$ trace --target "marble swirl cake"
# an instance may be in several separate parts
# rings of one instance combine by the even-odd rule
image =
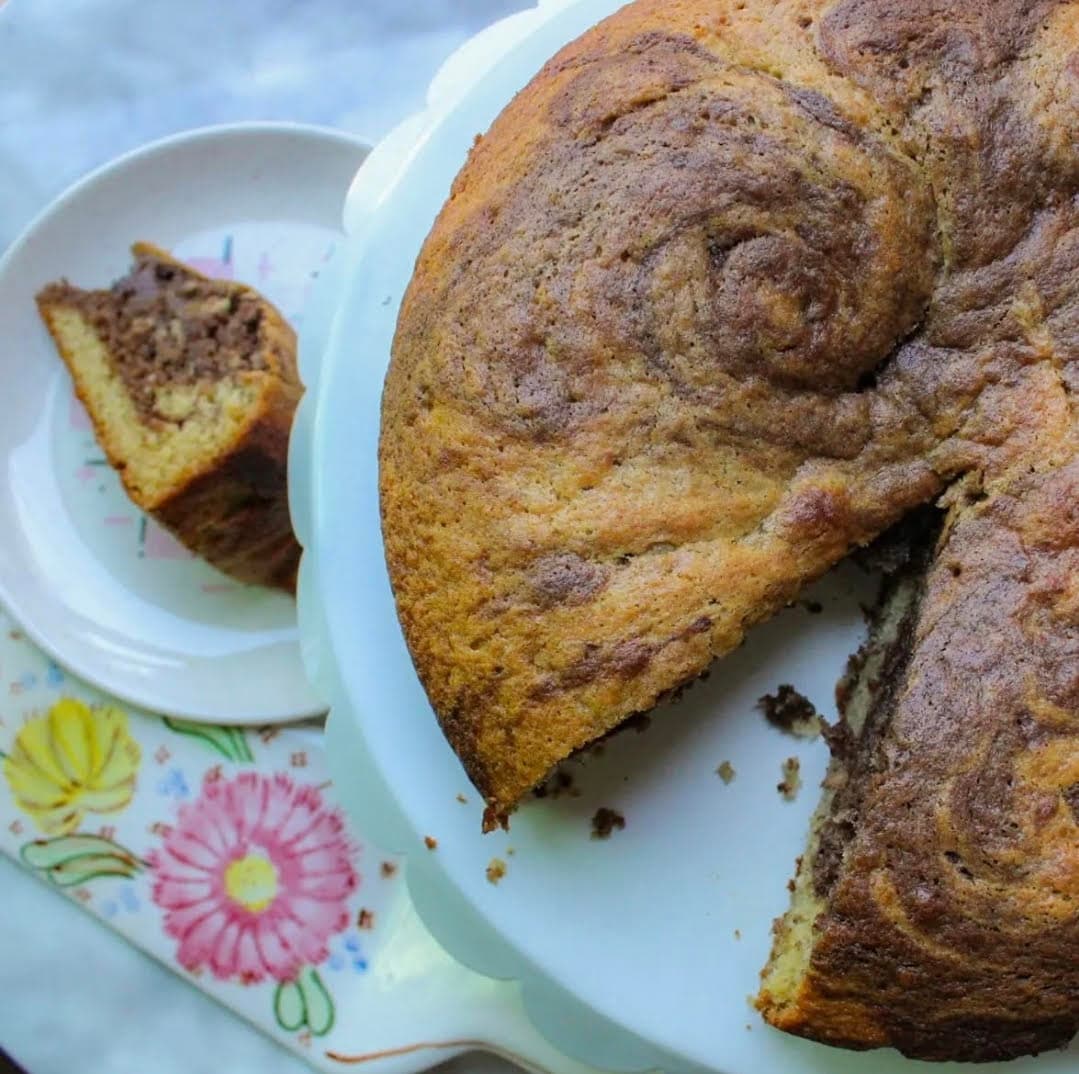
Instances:
[[[286,479],[288,442],[294,413],[303,392],[296,370],[296,335],[278,311],[253,289],[237,282],[210,279],[149,243],[134,244],[132,269],[107,290],[83,290],[63,281],[50,284],[37,295],[38,308],[93,422],[98,440],[133,502],[149,513],[196,554],[241,581],[294,591],[300,551],[291,527]]]
[[[698,675],[811,580],[924,503],[942,502],[949,521],[929,565],[902,586],[878,645],[888,683],[849,725],[757,1002],[773,1025],[850,1048],[891,1044],[914,1056],[991,1060],[1064,1043],[1079,1027],[1079,549],[1075,391],[1079,374],[1079,3],[1051,0],[638,0],[557,54],[478,141],[423,249],[402,308],[384,398],[379,473],[387,559],[406,641],[445,732],[498,824],[556,763]]]

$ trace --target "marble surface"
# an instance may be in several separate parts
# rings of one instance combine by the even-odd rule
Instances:
[[[374,140],[419,106],[428,82],[442,60],[462,41],[493,20],[527,5],[527,0],[209,0],[147,0],[0,0],[0,249],[5,248],[30,217],[83,172],[145,142],[190,127],[249,119],[291,120],[340,127]]]
[[[0,251],[6,248],[36,212],[87,170],[152,139],[191,127],[247,119],[283,119],[337,126],[376,140],[419,105],[430,76],[455,45],[490,21],[525,5],[525,0],[331,0],[148,0],[0,0]],[[195,1074],[208,1070],[242,1074],[299,1074],[308,1068],[191,987],[126,945],[69,902],[0,859],[3,918],[0,936],[0,1045],[33,1074],[67,1074],[76,1069],[102,1074]],[[513,1067],[478,1054],[445,1065],[443,1074],[511,1074]]]

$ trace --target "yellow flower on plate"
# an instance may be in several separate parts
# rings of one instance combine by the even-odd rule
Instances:
[[[48,712],[30,719],[18,732],[13,746],[3,763],[4,774],[18,807],[32,817],[40,829],[51,836],[71,833],[79,826],[85,813],[113,813],[124,809],[133,796],[141,753],[137,741],[129,734],[127,717],[121,709],[108,705],[90,706],[78,700],[65,697],[51,707]]]

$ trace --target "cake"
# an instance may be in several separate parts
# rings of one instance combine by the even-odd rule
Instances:
[[[878,647],[892,683],[854,714],[757,1002],[772,1025],[850,1048],[890,1045],[924,1058],[994,1059],[1042,1050],[1067,1040],[1079,1022],[1079,879],[1069,786],[1079,708],[1075,479],[1079,356],[1079,4],[1074,0],[637,0],[554,56],[475,144],[424,246],[402,305],[382,402],[380,493],[386,558],[404,637],[442,729],[486,802],[485,828],[497,826],[558,763],[697,677],[832,566],[927,504],[945,508],[948,528],[886,612]],[[994,861],[993,822],[1011,823]]]
[[[150,244],[133,246],[134,267],[108,290],[82,290],[64,281],[48,285],[38,294],[38,307],[90,416],[98,440],[133,502],[167,528],[191,551],[242,582],[294,590],[300,550],[291,528],[286,488],[287,448],[293,415],[302,392],[296,369],[294,332],[272,305],[254,290],[236,282],[210,279]]]
[[[993,1060],[1042,1051],[1067,1043],[1079,1028],[1079,459],[1017,475],[988,496],[965,492],[952,504],[939,545],[915,546],[913,558],[893,580],[845,699],[845,718],[788,913],[776,926],[775,944],[756,1004],[771,1024],[828,1043],[857,1048],[891,1044],[909,1055],[930,1060]]]
[[[1074,280],[1079,76],[1076,5],[995,0],[991,4],[850,0],[837,4],[642,1],[609,18],[552,59],[477,143],[422,251],[401,310],[384,394],[380,453],[382,514],[387,558],[405,636],[437,714],[497,821],[561,759],[700,672],[815,577],[1012,441],[1041,390],[1070,378],[1077,316]]]

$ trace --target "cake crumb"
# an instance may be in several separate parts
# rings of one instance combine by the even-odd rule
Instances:
[[[507,856],[513,857],[516,852],[514,847],[508,847],[506,851]]]
[[[741,933],[740,929],[734,929],[734,938],[737,942],[741,940]]]
[[[382,877],[387,879],[393,877],[397,871],[397,866],[395,863],[388,861],[382,861],[380,868],[380,873]]]
[[[790,684],[781,684],[774,695],[767,694],[758,699],[757,706],[764,714],[768,722],[782,731],[799,738],[814,739],[821,733],[822,721],[813,704]]]
[[[361,908],[357,918],[357,928],[364,930],[371,930],[374,926],[375,916],[374,912],[366,908]]]
[[[729,760],[725,760],[716,768],[716,773],[722,780],[725,784],[729,785],[736,777],[736,771]]]
[[[468,800],[464,794],[458,793],[456,796],[456,801],[463,805],[467,805]]]
[[[597,810],[592,819],[592,839],[608,839],[614,830],[623,830],[625,826],[625,819],[620,813],[607,807],[602,807]]]
[[[438,843],[437,839],[427,834],[424,838],[425,845],[429,850],[433,851],[437,849]]]
[[[800,760],[796,757],[788,757],[783,764],[781,769],[783,777],[782,781],[777,785],[777,789],[785,800],[792,801],[796,798],[802,783],[800,776]]]
[[[497,885],[506,873],[506,865],[504,861],[496,857],[492,858],[486,870],[487,881],[493,885]]]

